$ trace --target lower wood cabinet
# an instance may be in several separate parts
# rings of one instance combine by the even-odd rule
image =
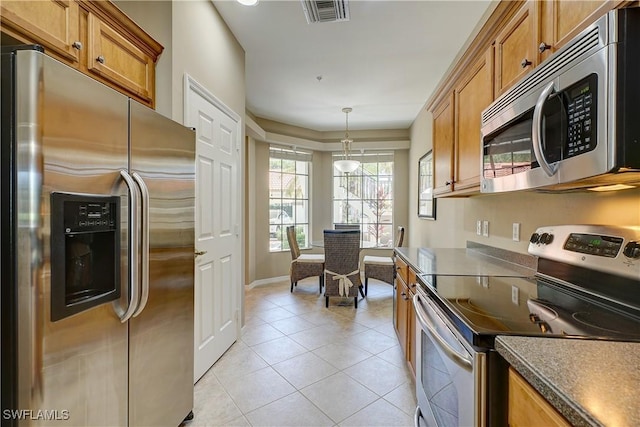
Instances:
[[[401,349],[412,372],[415,376],[415,313],[413,305],[413,296],[415,295],[416,279],[416,274],[409,266],[400,259],[396,257],[396,277],[394,285],[395,298],[394,317],[394,325]]]
[[[520,375],[510,366],[509,371],[508,423],[510,427],[528,427],[536,425],[548,427],[560,426],[567,427],[572,425],[550,404]]]

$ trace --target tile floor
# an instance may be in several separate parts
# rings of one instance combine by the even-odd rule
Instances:
[[[324,308],[325,298],[318,294],[317,279],[308,278],[299,282],[293,293],[289,292],[289,283],[267,285],[247,291],[245,296],[246,320],[241,337],[195,385],[194,420],[186,425],[191,427],[200,426],[413,426],[413,415],[416,405],[414,380],[406,365],[393,328],[392,286],[374,280],[370,281],[367,299],[359,299],[357,310],[353,306],[353,299],[330,298],[330,308]]]

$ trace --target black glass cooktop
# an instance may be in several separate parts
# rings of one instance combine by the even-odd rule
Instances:
[[[557,336],[640,341],[640,307],[621,304],[539,278],[470,276],[419,276],[420,289],[437,302],[468,341],[477,347],[492,347],[495,335]]]

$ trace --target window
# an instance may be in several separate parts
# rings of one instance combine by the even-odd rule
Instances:
[[[381,152],[379,153],[367,153],[352,157],[360,161],[361,165],[354,173],[344,174],[333,168],[333,224],[359,224],[362,235],[362,246],[393,246],[393,152]],[[341,154],[337,153],[333,156],[334,161],[341,158]]]
[[[269,227],[270,251],[289,250],[285,227],[295,226],[298,245],[302,248],[309,246],[309,173],[312,156],[311,152],[297,150],[284,147],[270,146],[269,185]]]

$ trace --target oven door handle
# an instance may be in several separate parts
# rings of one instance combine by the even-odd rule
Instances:
[[[543,171],[550,177],[556,174],[557,170],[557,163],[549,164],[544,156],[542,144],[543,144],[542,131],[542,110],[547,99],[554,92],[554,82],[552,81],[544,88],[537,101],[534,110],[533,116],[532,139],[532,143],[535,157]]]
[[[428,319],[428,315],[424,310],[420,299],[419,294],[415,294],[413,300],[416,316],[422,328],[428,331],[437,344],[440,346],[441,350],[445,352],[450,359],[463,368],[468,371],[473,371],[473,360],[467,355],[460,354],[442,337],[438,333],[434,325]]]

